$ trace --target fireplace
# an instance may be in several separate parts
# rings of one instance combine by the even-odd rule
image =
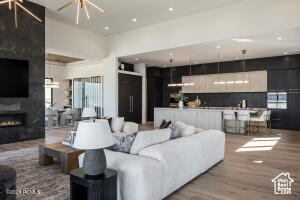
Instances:
[[[0,114],[0,128],[14,127],[21,126],[25,126],[26,113],[8,113],[6,114]]]

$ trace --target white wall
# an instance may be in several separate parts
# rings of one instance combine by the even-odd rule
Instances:
[[[142,53],[166,49],[203,43],[207,42],[216,41],[238,37],[258,34],[266,32],[273,32],[300,26],[300,14],[299,10],[300,4],[299,0],[246,0],[238,3],[187,16],[173,20],[164,22],[114,35],[107,38],[108,41],[109,51],[115,53],[118,57]]]
[[[61,55],[68,56],[85,59],[102,61],[106,56],[106,50],[105,39],[102,35],[87,31],[88,30],[81,29],[74,26],[68,25],[46,17],[45,21],[46,31],[46,53],[53,53]]]
[[[65,78],[65,68],[64,64],[60,63],[51,62],[50,69],[50,74],[49,71],[49,61],[46,61],[45,72],[46,79],[47,78],[53,78],[53,81],[59,82],[60,87],[58,88],[54,88],[53,91],[53,103],[55,103],[55,107],[59,109],[61,109],[64,107],[65,101]]]
[[[97,76],[104,76],[104,82],[103,87],[104,85],[103,93],[104,97],[103,101],[104,111],[104,116],[113,116],[113,117],[118,115],[117,108],[117,68],[118,64],[117,60],[115,56],[110,56],[102,61],[104,62],[99,62],[87,63],[83,62],[79,64],[75,64],[66,66],[65,77],[67,79],[79,78]]]
[[[147,119],[147,97],[146,99],[147,93],[147,84],[146,69],[146,65],[143,63],[139,63],[141,64],[135,64],[134,67],[134,71],[140,73],[142,76],[142,123],[145,123]]]

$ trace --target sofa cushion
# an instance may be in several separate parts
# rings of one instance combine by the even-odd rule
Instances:
[[[113,136],[114,144],[111,149],[111,150],[119,152],[128,153],[130,153],[130,150],[133,143],[137,134],[137,133],[130,134],[120,133],[113,133]]]
[[[126,134],[130,134],[137,133],[138,131],[138,124],[133,122],[124,122],[123,126],[122,131],[123,132]]]
[[[195,127],[191,126],[179,121],[178,120],[175,124],[175,125],[179,130],[181,138],[182,137],[188,136],[194,134],[195,132]]]
[[[111,128],[112,132],[121,132],[123,125],[124,121],[124,117],[115,117],[117,118],[112,118],[111,124]]]
[[[130,154],[138,154],[139,151],[146,147],[156,144],[162,143],[168,141],[170,138],[171,132],[169,128],[165,129],[161,129],[157,130],[145,131],[138,132],[138,133],[134,141],[130,151]]]
[[[140,156],[151,158],[158,160],[163,164],[164,168],[164,186],[163,188],[165,197],[179,188],[214,165],[218,162],[224,159],[224,155],[225,135],[223,132],[216,130],[208,130],[204,131],[199,132],[201,133],[191,135],[186,137],[182,137],[159,144],[155,145],[142,149],[139,153]]]

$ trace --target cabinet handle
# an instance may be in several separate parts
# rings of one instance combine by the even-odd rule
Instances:
[[[133,95],[132,98],[132,112],[134,112],[133,107],[134,103],[133,105]]]
[[[130,101],[129,104],[130,105],[129,112],[131,112],[131,96],[129,96]]]

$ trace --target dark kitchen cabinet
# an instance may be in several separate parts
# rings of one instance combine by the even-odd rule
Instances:
[[[300,117],[300,91],[295,90],[288,93],[288,114],[289,118],[288,123],[288,128],[292,130],[300,130],[300,125],[299,121]]]
[[[139,123],[143,122],[142,121],[142,78],[143,77],[134,75],[119,73],[118,84],[118,104],[119,116],[125,118],[125,121],[129,121]]]
[[[268,72],[268,90],[269,92],[276,91],[286,91],[288,87],[287,86],[287,81],[288,71],[286,70],[271,70],[269,71]]]
[[[163,82],[161,78],[155,77],[148,77],[147,80],[147,120],[150,121],[154,121],[154,108],[157,107],[162,107],[162,88]]]
[[[272,110],[271,113],[271,127],[274,129],[288,129],[289,127],[288,111],[286,110]]]
[[[288,86],[288,90],[292,92],[295,91],[296,91],[300,89],[300,69],[292,69],[294,70],[289,70],[288,73],[288,77],[287,82]]]

